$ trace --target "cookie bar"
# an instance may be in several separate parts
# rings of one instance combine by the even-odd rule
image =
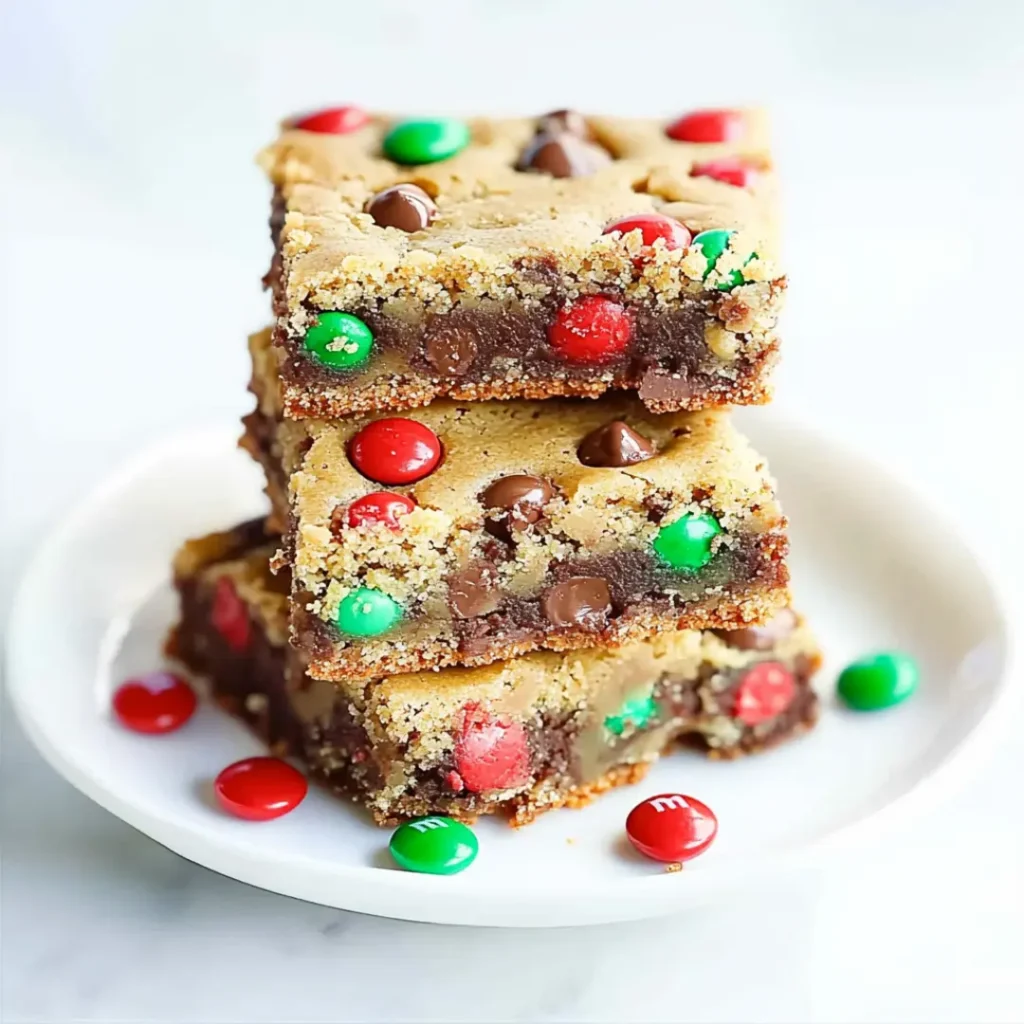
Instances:
[[[287,644],[287,596],[267,565],[272,548],[261,535],[260,523],[187,543],[175,560],[175,580],[181,596],[181,620],[170,651],[208,681],[218,702],[249,723],[276,753],[296,755],[314,777],[366,804],[381,823],[432,812],[464,817],[502,811],[523,824],[539,811],[564,804],[578,805],[613,785],[638,780],[651,762],[678,740],[722,759],[762,750],[807,729],[817,718],[817,702],[809,681],[820,660],[813,639],[802,620],[785,608],[768,625],[731,632],[675,632],[615,650],[558,654],[544,651],[498,665],[396,676],[373,683],[315,681],[303,673],[298,655]]]
[[[258,410],[248,421],[245,445],[267,466],[276,519],[288,525],[280,564],[289,563],[293,576],[292,642],[306,654],[314,677],[348,681],[443,667],[497,662],[541,648],[561,650],[612,645],[645,638],[665,629],[741,626],[764,618],[788,600],[785,525],[765,464],[720,412],[652,414],[633,396],[609,394],[596,401],[561,399],[464,404],[441,400],[406,417],[372,416],[337,422],[279,420],[272,363],[259,357],[266,337],[253,339]]]
[[[276,254],[266,280],[273,293],[286,415],[333,418],[357,412],[410,409],[444,396],[460,400],[597,396],[610,389],[635,389],[652,412],[767,402],[769,372],[777,353],[776,322],[786,283],[776,263],[775,187],[764,116],[756,111],[699,111],[672,121],[623,119],[557,111],[534,119],[409,121],[345,108],[345,117],[329,111],[289,124],[259,158],[276,189],[270,226]]]

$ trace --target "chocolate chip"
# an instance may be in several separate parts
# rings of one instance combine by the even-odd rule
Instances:
[[[329,528],[331,533],[335,540],[340,542],[347,529],[347,521],[348,503],[343,503],[336,506],[332,512],[329,522]]]
[[[643,375],[638,393],[642,401],[650,408],[656,411],[684,409],[694,394],[694,390],[685,373],[670,374],[656,369],[647,369]]]
[[[732,647],[746,651],[769,651],[794,631],[797,625],[797,617],[791,609],[785,607],[766,623],[760,626],[752,626],[737,630],[714,630],[715,634]]]
[[[574,577],[547,590],[541,598],[541,609],[548,621],[557,626],[581,626],[592,629],[599,629],[612,609],[610,591],[606,580],[596,577]]]
[[[549,174],[556,178],[568,178],[589,175],[611,162],[611,155],[599,146],[566,132],[553,134],[541,132],[524,149],[517,166],[519,170],[530,170]]]
[[[565,132],[586,140],[592,139],[592,132],[583,115],[572,109],[558,109],[547,113],[538,118],[537,125],[537,132],[552,135]]]
[[[424,344],[424,358],[441,374],[447,376],[460,376],[468,372],[477,354],[478,344],[475,332],[471,327],[444,324],[446,317],[439,317],[440,325],[436,330],[432,328]]]
[[[413,184],[399,184],[378,193],[369,200],[366,206],[366,211],[380,227],[392,227],[410,233],[425,229],[433,220],[437,213],[437,208],[431,197],[421,188]]]
[[[481,499],[486,508],[504,510],[506,514],[497,519],[488,519],[484,527],[494,535],[509,541],[513,532],[520,532],[539,521],[543,515],[542,508],[555,495],[551,484],[539,477],[528,475],[511,475],[498,479],[483,491]]]
[[[449,606],[454,617],[458,619],[468,619],[489,614],[497,609],[501,603],[501,595],[496,585],[496,569],[494,565],[486,562],[470,566],[451,578],[448,584]]]
[[[592,431],[584,437],[577,450],[579,461],[585,465],[595,467],[620,467],[632,465],[647,460],[657,453],[655,447],[651,441],[638,433],[623,421],[616,420]]]

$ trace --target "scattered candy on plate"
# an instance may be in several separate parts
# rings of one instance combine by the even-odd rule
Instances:
[[[149,734],[164,734],[180,728],[191,718],[198,704],[194,690],[182,679],[166,671],[156,671],[125,681],[113,694],[112,707],[121,724],[134,731]]]
[[[403,868],[412,872],[446,875],[456,874],[470,866],[476,857],[479,845],[476,835],[468,826],[451,818],[440,816],[429,816],[403,823],[393,833],[389,846],[392,857]]]
[[[663,793],[646,799],[633,808],[626,820],[626,833],[633,845],[643,854],[652,859],[668,863],[687,861],[703,853],[711,844],[717,835],[718,823],[715,815],[707,805],[692,797],[676,793]]]
[[[920,673],[918,665],[910,656],[900,652],[888,651],[865,656],[849,664],[840,674],[837,685],[839,696],[850,708],[861,711],[881,710],[898,704],[913,694],[919,683]]]
[[[253,821],[264,821],[277,818],[291,811],[301,803],[309,788],[304,775],[286,762],[275,757],[257,756],[238,761],[221,770],[214,783],[214,791],[221,806],[230,813],[240,818]]]

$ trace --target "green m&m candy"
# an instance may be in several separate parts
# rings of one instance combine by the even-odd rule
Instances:
[[[643,729],[657,713],[657,704],[651,695],[627,699],[616,714],[608,716],[604,719],[604,727],[615,736],[621,736],[629,726],[636,730]]]
[[[730,238],[735,232],[725,229],[711,229],[697,234],[693,239],[691,244],[700,248],[707,261],[707,267],[702,278],[707,278],[715,268],[719,258],[726,249]],[[728,291],[744,282],[743,274],[738,270],[732,270],[726,279],[716,286],[718,290]],[[745,264],[755,257],[756,253],[751,253],[744,262]]]
[[[674,569],[696,570],[706,565],[712,558],[711,544],[713,539],[723,531],[717,520],[709,514],[686,514],[660,529],[653,542],[654,549],[658,556]]]
[[[451,875],[466,869],[476,857],[479,844],[476,836],[469,827],[451,818],[439,816],[429,816],[401,824],[393,833],[389,845],[390,852],[395,861],[403,868],[410,871],[443,875]]]
[[[390,129],[383,141],[383,149],[386,156],[397,163],[405,165],[429,164],[450,158],[466,147],[470,140],[470,128],[463,122],[450,117],[399,122]]]
[[[343,598],[338,607],[336,619],[339,630],[344,634],[361,637],[370,637],[382,634],[398,623],[402,617],[402,606],[391,597],[375,589],[362,587],[353,591]]]
[[[919,683],[920,673],[917,663],[909,656],[900,652],[890,651],[867,656],[848,665],[840,674],[837,685],[839,696],[849,707],[861,711],[872,711],[890,707],[903,701],[915,691]]]
[[[373,344],[373,335],[369,327],[359,318],[350,314],[332,311],[318,313],[316,321],[306,332],[303,340],[304,346],[317,361],[330,368],[341,369],[354,367],[366,361]]]

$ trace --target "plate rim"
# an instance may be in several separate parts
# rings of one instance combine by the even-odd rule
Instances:
[[[6,623],[4,665],[6,688],[21,727],[47,763],[84,795],[146,835],[189,860],[231,877],[278,893],[347,910],[412,921],[503,926],[559,926],[653,918],[710,900],[720,891],[791,866],[803,866],[853,842],[865,842],[891,827],[898,818],[919,814],[940,799],[958,781],[963,785],[998,744],[1000,727],[1007,723],[1017,656],[1012,626],[1013,599],[1001,573],[941,507],[914,483],[896,475],[891,466],[819,428],[772,410],[757,410],[758,420],[778,437],[812,436],[815,443],[856,465],[857,469],[893,481],[931,514],[934,522],[947,530],[974,564],[991,602],[1001,658],[991,700],[974,726],[949,749],[940,764],[882,807],[862,813],[829,832],[799,844],[783,846],[755,864],[717,868],[709,864],[685,887],[675,884],[663,873],[619,880],[612,900],[606,883],[589,883],[561,896],[553,887],[539,887],[533,899],[524,901],[521,889],[508,898],[495,900],[494,884],[465,881],[456,893],[440,878],[337,861],[328,873],[339,884],[351,883],[353,900],[319,899],[303,888],[255,878],[262,870],[280,870],[301,860],[322,873],[326,867],[317,859],[296,854],[252,856],[253,844],[212,834],[195,824],[162,817],[144,803],[124,796],[90,774],[89,767],[62,751],[36,717],[27,697],[25,679],[38,677],[26,639],[35,610],[32,599],[36,579],[58,553],[111,498],[156,465],[201,446],[235,445],[237,429],[210,425],[176,433],[143,449],[123,462],[78,501],[71,512],[55,524],[37,546],[17,582]],[[372,896],[359,898],[360,882],[373,876]],[[579,913],[581,905],[603,904],[601,911]],[[231,858],[244,866],[220,864],[221,858]],[[187,849],[193,843],[206,849]]]

